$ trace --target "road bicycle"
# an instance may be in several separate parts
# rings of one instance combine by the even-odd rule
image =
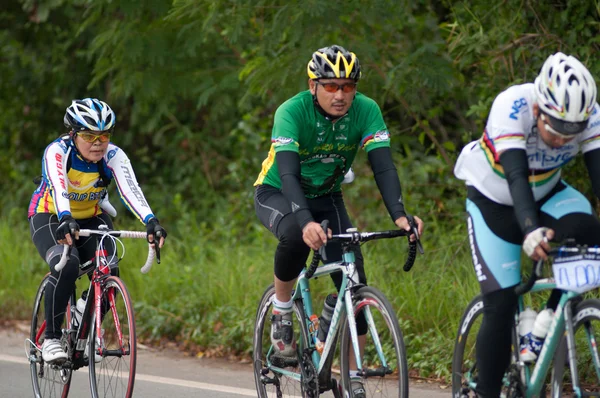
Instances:
[[[46,327],[44,304],[45,287],[49,282],[50,273],[46,274],[39,287],[35,298],[29,339],[26,340],[26,354],[30,364],[33,391],[35,398],[68,397],[73,371],[85,366],[89,366],[89,379],[92,397],[132,397],[135,378],[137,351],[134,312],[130,296],[124,282],[117,276],[111,275],[110,264],[114,265],[123,258],[125,251],[124,245],[119,238],[147,238],[147,232],[109,230],[107,226],[100,226],[98,230],[83,229],[78,232],[80,237],[94,236],[96,240],[96,253],[94,258],[80,265],[79,279],[84,275],[90,275],[89,290],[81,296],[87,301],[79,322],[75,316],[77,296],[74,288],[65,311],[65,318],[61,328],[62,332],[61,343],[68,355],[66,361],[49,363],[43,360],[41,351]],[[146,274],[150,269],[155,257],[160,264],[160,251],[149,244],[148,258],[140,270]],[[121,257],[105,255],[105,240],[111,240],[115,247],[118,241],[123,251]],[[63,268],[69,257],[70,247],[65,244],[62,258],[55,268],[58,272]]]
[[[554,278],[541,278],[543,261],[534,263],[529,279],[515,288],[520,298],[512,335],[512,346],[511,363],[503,379],[502,397],[546,397],[548,390],[553,398],[569,396],[580,397],[600,396],[600,359],[597,343],[600,336],[600,300],[583,296],[584,292],[600,287],[600,248],[578,245],[570,240],[551,250],[549,254],[553,268]],[[560,299],[536,363],[524,362],[519,358],[519,338],[517,332],[519,313],[524,310],[524,294],[548,291],[556,288],[561,289]],[[475,358],[475,344],[483,313],[483,301],[481,296],[477,296],[469,304],[460,322],[455,344],[452,368],[452,389],[454,398],[472,397],[477,384],[477,364]]]
[[[408,374],[404,341],[394,310],[385,295],[376,288],[359,283],[354,254],[351,247],[371,240],[400,237],[413,233],[417,239],[409,243],[409,251],[407,260],[403,267],[405,271],[410,270],[416,258],[417,247],[423,253],[414,221],[411,217],[412,232],[398,230],[375,232],[358,232],[354,227],[345,233],[331,236],[327,242],[340,242],[342,250],[342,261],[327,263],[324,248],[314,252],[311,264],[299,276],[292,294],[294,319],[293,324],[297,350],[296,357],[285,360],[273,355],[274,351],[270,338],[270,318],[275,291],[274,286],[269,286],[264,293],[258,306],[253,337],[253,364],[256,388],[259,397],[317,397],[320,393],[331,390],[335,397],[342,397],[345,392],[351,391],[350,368],[356,367],[368,397],[408,397]],[[322,352],[317,351],[315,343],[317,331],[309,282],[312,278],[328,275],[334,272],[342,272],[342,282]],[[363,350],[359,350],[359,341],[355,319],[360,314],[364,314],[368,327]],[[339,337],[340,384],[332,375],[332,368]],[[327,232],[327,221],[322,223],[323,230]],[[322,258],[324,265],[317,267]],[[356,363],[350,362],[353,356]]]

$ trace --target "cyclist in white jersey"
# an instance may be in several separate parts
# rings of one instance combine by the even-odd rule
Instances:
[[[476,355],[479,372],[477,392],[480,397],[499,397],[502,377],[510,361],[511,334],[517,302],[513,287],[521,281],[520,264],[521,248],[533,260],[545,258],[549,239],[560,241],[571,237],[584,244],[599,244],[600,222],[593,213],[591,204],[583,195],[561,179],[561,168],[582,151],[596,197],[600,197],[600,109],[596,101],[596,85],[588,69],[577,59],[559,52],[548,57],[534,83],[515,85],[500,93],[493,102],[482,138],[466,145],[459,156],[454,171],[457,178],[465,180],[467,188],[468,229],[475,271],[482,291],[484,303],[484,315],[476,346]],[[556,307],[556,297],[553,293],[548,303],[548,307]]]

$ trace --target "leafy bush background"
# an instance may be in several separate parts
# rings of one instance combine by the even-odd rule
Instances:
[[[466,303],[478,290],[471,269],[464,220],[464,188],[452,175],[453,164],[463,144],[480,136],[493,98],[509,85],[532,81],[547,55],[560,51],[578,56],[596,77],[600,75],[599,3],[595,1],[544,2],[432,1],[306,1],[104,0],[20,0],[5,3],[0,11],[0,159],[0,181],[4,194],[0,196],[0,312],[4,318],[28,319],[33,292],[46,269],[29,240],[26,209],[45,146],[63,131],[62,116],[71,99],[92,96],[102,98],[116,110],[118,124],[114,140],[131,158],[143,190],[170,235],[163,264],[154,268],[149,276],[141,277],[135,268],[144,248],[130,242],[123,272],[136,303],[140,335],[155,341],[177,340],[188,349],[213,355],[249,355],[254,310],[262,289],[272,279],[272,256],[276,243],[255,218],[252,199],[254,181],[268,149],[273,111],[286,99],[307,86],[305,68],[313,50],[336,42],[357,53],[364,74],[358,89],[379,102],[393,137],[393,150],[409,211],[424,218],[427,233],[423,236],[426,252],[409,275],[397,270],[404,259],[404,245],[381,243],[364,246],[370,281],[391,297],[404,327],[412,368],[423,376],[448,377],[455,326]],[[356,160],[357,181],[344,190],[350,213],[359,229],[385,229],[391,226],[363,153]],[[566,169],[568,181],[593,199],[585,168],[580,159]],[[118,227],[140,228],[121,205]],[[332,286],[322,282],[315,292],[323,297]]]

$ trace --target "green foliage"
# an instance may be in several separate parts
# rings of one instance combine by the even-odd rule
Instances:
[[[464,185],[452,177],[453,164],[462,146],[481,135],[493,98],[508,85],[531,81],[548,55],[559,50],[579,57],[599,77],[600,22],[598,2],[462,1],[352,1],[294,0],[290,1],[124,0],[20,0],[5,3],[0,11],[0,144],[3,149],[0,165],[0,183],[7,194],[0,196],[0,238],[14,250],[0,252],[0,308],[6,317],[27,315],[36,284],[25,276],[46,271],[27,236],[26,206],[34,188],[31,178],[40,174],[40,159],[46,144],[63,132],[62,117],[71,99],[93,96],[106,100],[118,114],[114,141],[128,153],[148,200],[170,233],[163,266],[153,269],[151,277],[141,277],[135,270],[125,271],[125,279],[132,287],[142,335],[154,339],[166,336],[201,346],[225,346],[238,353],[249,353],[249,330],[261,288],[270,281],[274,240],[254,217],[252,185],[268,150],[273,112],[284,100],[307,87],[306,64],[315,49],[337,43],[357,53],[364,71],[359,90],[378,101],[393,137],[392,146],[408,209],[426,222],[426,255],[409,275],[395,271],[399,248],[367,249],[377,267],[369,268],[369,279],[394,299],[412,350],[408,361],[424,375],[447,376],[444,366],[463,305],[478,291],[470,266],[464,221]],[[356,182],[344,188],[349,213],[358,228],[380,229],[391,227],[363,152],[355,161]],[[567,180],[588,196],[593,196],[583,162],[579,159],[566,169]],[[118,223],[134,226],[133,218],[120,204]],[[144,256],[134,248],[127,258],[133,260]],[[329,286],[316,291],[324,296]]]

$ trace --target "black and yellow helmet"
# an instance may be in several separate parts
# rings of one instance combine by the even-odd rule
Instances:
[[[308,64],[307,69],[309,79],[332,78],[346,78],[358,81],[361,75],[360,64],[358,59],[354,53],[348,51],[342,47],[337,45],[322,48],[314,52],[311,59]]]

